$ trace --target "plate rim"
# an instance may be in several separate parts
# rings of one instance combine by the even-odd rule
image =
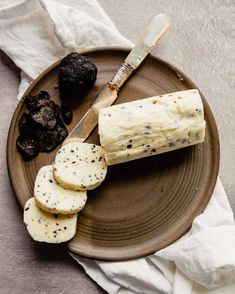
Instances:
[[[181,230],[177,229],[177,234],[168,242],[168,246],[177,240],[186,232],[190,229],[192,222],[196,215],[199,215],[206,207],[213,193],[216,183],[218,177],[220,161],[220,144],[218,130],[215,118],[211,109],[207,101],[204,96],[200,90],[196,85],[184,72],[180,70],[169,62],[152,54],[149,54],[151,58],[158,62],[159,62],[168,67],[177,73],[184,78],[184,80],[198,90],[202,98],[203,102],[207,107],[210,110],[208,114],[210,119],[215,123],[213,124],[214,132],[213,133],[216,144],[216,150],[214,150],[214,154],[215,162],[213,162],[213,175],[211,179],[211,183],[208,190],[206,197],[206,202],[201,200],[195,208],[193,213],[188,217],[183,226],[181,226]],[[37,78],[33,80],[29,86],[23,94],[16,107],[12,115],[11,121],[9,126],[7,139],[6,150],[7,167],[9,180],[13,191],[19,205],[23,210],[23,205],[16,192],[17,190],[16,185],[12,179],[13,177],[13,165],[10,161],[10,143],[13,132],[14,127],[16,123],[17,118],[15,114],[21,108],[24,101],[22,98],[30,92],[34,87],[46,74],[52,70],[57,67],[63,57],[58,60],[50,65],[44,70],[39,74]],[[134,254],[130,257],[119,258],[117,257],[112,258],[112,257],[97,254],[89,253],[73,249],[68,242],[63,244],[67,247],[69,252],[87,257],[91,259],[101,260],[108,261],[120,261],[129,260],[146,256],[154,253],[157,250],[151,249],[147,250],[141,254],[140,253]],[[120,51],[128,54],[132,48],[117,46],[103,46],[101,47],[97,47],[80,50],[76,51],[81,54],[85,54],[109,51]],[[164,249],[166,246],[162,246]]]

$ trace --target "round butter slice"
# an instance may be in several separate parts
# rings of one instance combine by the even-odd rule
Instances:
[[[34,195],[38,206],[42,209],[48,212],[53,213],[66,214],[70,214],[78,212],[84,208],[87,198],[86,191],[76,191],[65,189],[58,184],[55,180],[53,174],[53,165],[48,165],[41,168],[38,173],[36,179],[34,187]]]
[[[55,159],[54,166],[54,176],[57,182],[63,187],[68,189],[79,190],[91,190],[95,188],[101,184],[105,178],[107,171],[107,165],[104,158],[104,152],[102,147],[94,144],[83,143],[77,142],[70,142],[61,147],[61,148],[57,153]]]
[[[52,214],[46,212],[37,207],[36,203],[35,198],[30,198],[26,203],[24,209],[24,217],[23,215],[24,222],[31,237],[36,241],[50,243],[58,243],[65,242],[73,238],[74,234],[75,236],[77,221],[77,214],[66,215]]]

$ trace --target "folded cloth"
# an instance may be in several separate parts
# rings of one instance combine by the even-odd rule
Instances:
[[[235,225],[233,215],[225,192],[219,178],[214,193],[205,211],[195,219],[189,232],[173,244],[149,256],[130,261],[118,262],[111,262],[97,261],[71,254],[84,268],[88,275],[109,293],[155,293],[194,294],[203,293],[217,294],[225,293],[230,294],[235,292]],[[31,81],[43,70],[52,63],[71,51],[100,46],[133,46],[130,42],[121,35],[96,0],[36,0],[14,1],[0,0],[0,47],[15,63],[21,70],[21,83],[18,97],[20,97]]]
[[[191,230],[177,241],[171,245],[147,257],[129,261],[117,262],[92,261],[86,258],[77,257],[74,253],[73,256],[85,269],[87,273],[109,293],[122,293],[123,289],[128,289],[129,293],[172,293],[177,294],[200,293],[227,293],[231,294],[235,292],[235,228],[233,215],[227,197],[220,180],[218,179],[213,195],[203,213],[194,219]]]

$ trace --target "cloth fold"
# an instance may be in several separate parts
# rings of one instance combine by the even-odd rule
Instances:
[[[121,287],[117,289],[108,288],[108,293],[119,293],[125,289],[131,291],[128,293],[172,293],[176,294],[189,293],[234,293],[235,287],[235,227],[233,215],[227,197],[219,178],[213,194],[204,212],[195,219],[189,232],[171,245],[147,257],[135,260],[122,262],[89,261],[91,260],[72,255],[85,269],[88,274],[92,273],[93,278],[98,273],[102,272],[106,276],[95,279],[101,286],[108,285],[104,279],[111,280]]]
[[[96,261],[72,254],[71,255],[85,270],[87,274],[109,293],[153,293],[196,294],[201,293],[208,294],[235,293],[235,225],[232,211],[219,178],[214,193],[205,211],[195,219],[189,232],[169,246],[147,257],[123,262],[112,262]],[[0,47],[15,63],[21,70],[21,82],[19,90],[19,99],[32,80],[48,66],[71,51],[100,46],[122,46],[131,47],[132,43],[121,35],[96,0],[35,0],[9,1],[0,4]]]

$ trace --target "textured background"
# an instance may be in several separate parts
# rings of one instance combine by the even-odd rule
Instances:
[[[177,0],[98,0],[122,34],[134,42],[142,28],[157,13],[163,12],[171,17],[172,25],[168,34],[160,43],[153,53],[158,56],[168,61],[183,71],[195,82],[207,99],[214,113],[220,133],[221,153],[220,175],[232,206],[235,212],[235,118],[235,29],[235,0]],[[10,293],[17,294],[25,293],[54,294],[102,293],[103,291],[87,277],[81,267],[74,262],[61,247],[46,247],[33,242],[28,236],[22,221],[22,214],[12,192],[8,178],[6,165],[5,152],[8,127],[17,102],[16,97],[19,80],[19,71],[9,59],[1,51],[0,70],[0,95],[1,99],[0,116],[0,131],[1,135],[0,154],[0,252],[0,294]]]

